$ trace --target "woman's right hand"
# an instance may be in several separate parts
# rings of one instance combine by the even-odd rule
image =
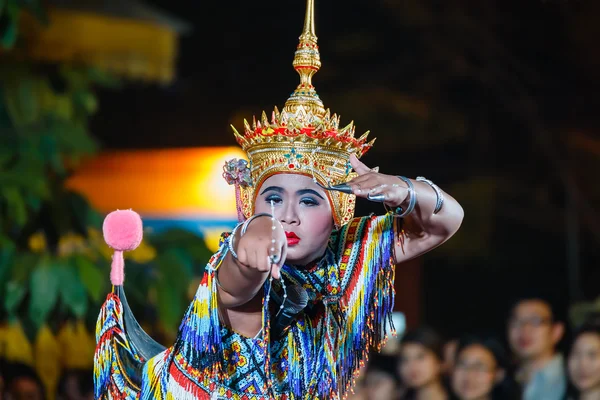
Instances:
[[[241,228],[236,233],[236,237],[234,243],[238,259],[236,260],[242,274],[250,279],[256,276],[257,273],[267,276],[270,270],[274,279],[280,279],[280,269],[286,259],[287,251],[287,240],[282,225],[277,221],[274,225],[271,218],[264,216],[256,218],[250,222],[244,235],[241,235]],[[276,260],[276,264],[271,262]]]

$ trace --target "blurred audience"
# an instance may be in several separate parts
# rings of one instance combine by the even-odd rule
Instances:
[[[80,370],[72,369],[64,372],[59,382],[58,391],[58,400],[94,400],[93,374],[93,370]]]
[[[514,305],[511,312],[508,325],[508,340],[518,362],[515,378],[522,386],[524,400],[562,400],[565,395],[567,385],[563,358],[561,354],[557,352],[557,346],[564,334],[564,324],[559,321],[549,301],[535,297],[522,299]]]
[[[46,398],[43,385],[37,373],[30,367],[26,365],[13,363],[13,364],[6,364],[5,386],[6,384],[6,400],[44,400]]]
[[[596,323],[590,323],[580,328],[574,336],[572,345],[568,359],[568,373],[571,385],[569,400],[596,400],[600,399],[600,326]]]
[[[445,342],[443,349],[443,373],[446,375],[450,375],[453,370],[456,359],[456,355],[459,342],[458,339],[452,339]]]
[[[373,354],[368,364],[366,371],[364,382],[364,388],[365,400],[400,400],[402,391],[401,381],[397,369],[397,358],[394,356],[379,354]]]
[[[472,336],[463,338],[458,344],[456,352],[456,362],[452,372],[451,386],[456,399],[461,400],[517,400],[519,396],[518,389],[510,377],[508,369],[509,365],[507,355],[501,344],[496,340],[488,338],[481,338]]]
[[[406,388],[406,391],[401,398],[403,400],[445,400],[449,398],[447,390],[443,383],[442,376],[443,350],[443,343],[440,336],[434,331],[428,328],[423,328],[407,333],[401,341],[399,368],[402,381]]]
[[[380,354],[373,353],[358,375],[354,392],[348,396],[349,400],[600,400],[600,313],[589,316],[587,322],[574,334],[569,350],[566,364],[557,348],[566,331],[560,315],[549,300],[539,297],[521,298],[512,308],[507,323],[507,339],[513,354],[508,353],[499,340],[490,337],[469,335],[444,341],[436,331],[427,327],[411,330]],[[36,373],[31,367],[21,364],[3,364],[0,359],[0,400],[46,400],[44,386]],[[55,398],[59,400],[94,400],[93,370],[67,369],[62,374]]]

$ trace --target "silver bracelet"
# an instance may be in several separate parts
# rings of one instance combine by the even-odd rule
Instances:
[[[406,217],[411,214],[414,210],[416,206],[417,202],[417,195],[413,184],[411,180],[403,176],[396,176],[407,184],[408,194],[408,205],[406,209],[400,214],[395,215],[400,218]]]
[[[234,249],[233,240],[234,242],[235,235],[239,227],[243,225],[240,222],[232,231],[229,237],[227,245],[229,251],[234,259],[238,260],[238,258],[237,254]]]
[[[243,227],[242,225],[241,235],[244,235],[246,232],[250,223],[255,219],[261,217],[265,216],[270,218],[273,219],[273,217],[271,214],[267,213],[260,213],[252,216],[244,222]]]
[[[444,203],[444,198],[443,193],[439,187],[430,180],[429,180],[424,177],[417,177],[416,180],[420,182],[423,182],[427,184],[432,187],[436,194],[436,204],[434,209],[433,214],[437,214],[442,208]]]

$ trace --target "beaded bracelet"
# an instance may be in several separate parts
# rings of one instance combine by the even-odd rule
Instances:
[[[430,180],[429,180],[424,177],[417,177],[416,180],[420,182],[423,182],[427,184],[432,187],[436,194],[436,204],[434,209],[433,214],[437,214],[442,208],[444,203],[444,198],[443,193],[439,187]]]

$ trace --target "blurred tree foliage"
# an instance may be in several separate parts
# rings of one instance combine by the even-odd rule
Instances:
[[[98,109],[92,86],[106,83],[109,79],[93,69],[82,67],[38,65],[24,61],[3,60],[0,70],[0,231],[0,283],[0,298],[4,298],[4,311],[9,317],[26,316],[35,332],[57,308],[77,318],[83,318],[88,310],[88,299],[98,304],[107,288],[103,285],[105,273],[100,267],[106,261],[99,257],[99,248],[87,249],[79,238],[87,238],[90,229],[99,229],[102,219],[81,196],[66,189],[63,183],[82,156],[93,154],[97,147],[87,128],[88,117]]]
[[[110,251],[104,243],[101,234],[102,216],[79,194],[67,189],[64,184],[82,158],[93,154],[99,148],[88,128],[88,120],[99,109],[95,89],[99,87],[118,88],[120,81],[90,66],[72,65],[49,65],[11,58],[10,49],[19,45],[18,28],[20,10],[34,12],[41,20],[45,18],[41,4],[34,0],[0,0],[0,38],[2,63],[0,71],[0,320],[20,321],[31,340],[45,323],[55,332],[68,320],[85,320],[89,327],[94,323],[101,303],[109,289]],[[132,307],[138,310],[141,321],[152,323],[159,319],[165,332],[174,332],[189,297],[189,284],[208,260],[210,252],[199,238],[191,233],[176,231],[148,237],[142,246],[128,257],[127,277],[136,284],[129,285]]]

